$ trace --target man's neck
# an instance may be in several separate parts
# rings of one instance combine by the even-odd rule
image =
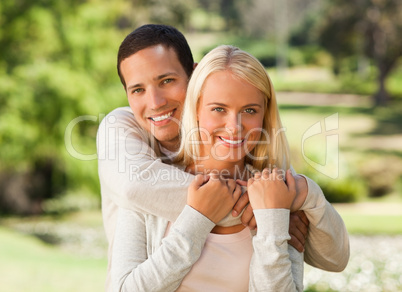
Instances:
[[[167,141],[162,141],[164,142],[158,141],[161,146],[171,152],[176,152],[179,148],[180,144],[180,140],[178,139],[173,139],[175,140]]]

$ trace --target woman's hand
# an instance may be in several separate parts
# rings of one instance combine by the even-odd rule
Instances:
[[[261,174],[260,171],[254,175],[254,178],[248,180],[248,187],[247,187],[250,203],[253,209],[273,209],[277,208],[290,209],[296,196],[296,189],[295,180],[289,169],[286,173],[286,179],[287,183],[284,182],[284,173],[276,167],[271,173],[268,169],[264,169]]]
[[[211,173],[210,175],[197,175],[189,187],[187,198],[187,204],[208,218],[215,223],[217,223],[221,220],[231,211],[241,194],[241,187],[232,179],[221,178],[218,174]]]

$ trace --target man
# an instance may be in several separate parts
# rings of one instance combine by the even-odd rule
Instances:
[[[97,138],[100,182],[101,182],[103,219],[109,244],[109,265],[118,207],[135,210],[162,217],[173,223],[186,204],[187,189],[194,176],[161,161],[177,150],[179,143],[179,124],[188,80],[194,67],[191,51],[183,35],[172,27],[161,25],[147,25],[139,28],[127,36],[120,47],[118,55],[118,72],[127,95],[130,107],[116,109],[106,116],[100,125]],[[306,177],[298,176],[297,181],[298,192],[296,202],[306,214],[309,221],[309,235],[305,244],[305,261],[313,266],[332,271],[340,271],[344,269],[349,259],[349,244],[347,232],[340,216],[325,199],[319,186]],[[307,221],[301,213],[291,232],[293,245],[302,252],[304,237]],[[242,196],[232,212],[219,225],[225,227],[241,223],[236,217],[247,203],[247,196]],[[242,215],[242,222],[254,227],[254,222],[251,208],[247,207]]]

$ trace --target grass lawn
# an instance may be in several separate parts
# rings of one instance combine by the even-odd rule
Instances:
[[[375,235],[402,235],[402,203],[370,202],[361,202],[363,203],[349,204],[334,204],[334,206],[343,219],[350,234]]]
[[[0,228],[0,267],[1,279],[0,292],[14,292],[25,291],[36,292],[56,291],[60,292],[91,291],[104,291],[104,284],[106,273],[106,247],[98,242],[104,240],[100,211],[93,210],[70,214],[60,217],[55,217],[17,218],[3,219]],[[333,204],[343,219],[350,234],[379,235],[377,234],[393,235],[402,234],[402,202],[365,202],[353,204]],[[44,225],[48,234],[55,232],[57,236],[64,236],[68,238],[75,237],[75,233],[88,234],[87,228],[92,228],[98,235],[94,235],[94,240],[89,242],[87,247],[83,248],[76,244],[73,248],[65,249],[61,244],[53,245],[47,244],[33,235],[26,235],[22,233],[41,234],[40,230]],[[100,253],[91,254],[88,250],[99,248],[98,245],[103,246],[102,258],[96,258]],[[64,229],[74,230],[74,233],[60,233]]]
[[[402,235],[402,215],[397,216],[391,215],[372,215],[350,214],[341,214],[341,215],[350,234],[376,235],[384,234],[389,235]]]
[[[99,291],[104,291],[104,281],[106,273],[106,267],[107,263],[105,258],[100,259],[88,258],[69,253],[64,252],[53,246],[46,244],[32,236],[23,235],[0,226],[0,269],[1,279],[0,292],[17,292],[21,291],[40,292],[48,292]]]

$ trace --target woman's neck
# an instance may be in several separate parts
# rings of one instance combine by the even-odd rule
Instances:
[[[235,179],[246,180],[250,177],[247,169],[245,166],[244,161],[236,162],[231,162],[212,160],[204,160],[202,161],[196,161],[191,165],[188,166],[187,169],[190,172],[194,174],[207,174],[213,172],[218,172],[222,177]]]

